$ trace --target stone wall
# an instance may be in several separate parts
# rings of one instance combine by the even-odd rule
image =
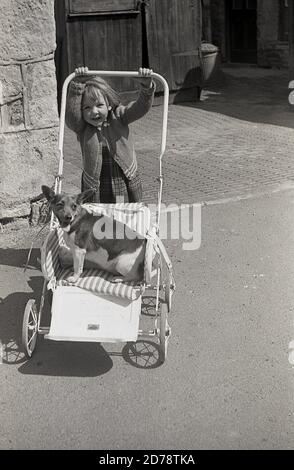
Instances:
[[[57,101],[54,57],[55,37],[54,0],[1,0],[0,19],[0,177],[0,219],[30,215],[30,199],[41,193],[40,185],[45,183],[51,185],[58,166],[58,153],[57,149],[58,127]]]
[[[279,42],[279,2],[276,0],[258,0],[257,21],[258,65],[265,67],[288,67],[289,63],[289,45],[286,43]]]

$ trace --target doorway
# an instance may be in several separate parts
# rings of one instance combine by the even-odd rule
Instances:
[[[249,63],[257,63],[257,0],[230,0],[228,3],[228,10],[227,15],[228,21],[230,61],[232,62]]]

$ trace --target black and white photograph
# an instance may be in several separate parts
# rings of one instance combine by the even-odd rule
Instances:
[[[256,451],[259,464],[275,457],[263,451],[293,450],[294,429],[294,0],[0,0],[0,451],[47,451],[45,458],[50,459],[50,451],[91,451],[92,464],[134,468],[146,465],[199,465],[209,461],[211,451]],[[73,460],[87,462],[73,452]],[[252,455],[240,452],[240,461]]]

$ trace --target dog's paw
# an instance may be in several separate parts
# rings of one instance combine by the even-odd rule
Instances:
[[[70,284],[76,284],[77,280],[78,282],[79,276],[73,275],[71,276],[69,276],[66,280],[67,283]]]

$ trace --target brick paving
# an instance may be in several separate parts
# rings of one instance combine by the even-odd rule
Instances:
[[[167,147],[163,165],[164,185],[163,200],[167,203],[209,202],[228,198],[245,197],[257,191],[270,191],[285,185],[294,185],[294,111],[288,103],[288,77],[285,71],[250,68],[235,68],[224,68],[224,79],[219,83],[206,88],[202,93],[201,101],[196,103],[186,103],[169,106]],[[155,202],[157,195],[158,158],[159,154],[162,116],[162,106],[154,106],[146,116],[132,125],[143,182],[144,198],[146,202]],[[75,136],[68,129],[65,139],[64,151],[66,160],[65,169],[66,184],[77,189],[80,184],[80,152]]]

